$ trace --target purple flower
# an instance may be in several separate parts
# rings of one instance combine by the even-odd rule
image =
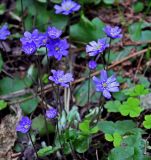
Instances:
[[[113,27],[109,26],[107,26],[103,29],[107,36],[114,39],[118,38],[122,38],[121,29],[117,26]]]
[[[7,24],[6,24],[1,27],[3,28],[0,28],[0,40],[6,40],[6,39],[10,34],[10,30],[9,32],[8,28]]]
[[[73,79],[73,75],[70,73],[68,73],[64,74],[64,71],[60,70],[55,71],[57,70],[51,70],[51,71],[53,74],[53,76],[49,76],[49,80],[53,81],[54,83],[60,85],[64,87],[69,87],[69,84],[67,84],[71,82],[75,79]]]
[[[97,64],[94,60],[90,60],[88,64],[90,70],[91,68],[92,70],[96,68]]]
[[[21,44],[24,45],[28,42],[29,43],[34,42],[37,48],[41,47],[43,43],[39,32],[38,29],[34,29],[36,30],[32,30],[34,31],[31,33],[27,31],[24,33],[24,37],[23,37],[19,40],[23,43]]]
[[[107,77],[107,72],[104,70],[103,69],[100,73],[101,75],[100,79],[96,78],[95,76],[92,78],[96,86],[96,91],[101,92],[103,92],[103,96],[107,98],[108,100],[109,98],[110,100],[111,96],[110,92],[118,92],[119,90],[119,84],[116,80],[116,77],[114,75],[108,78]]]
[[[45,33],[40,33],[39,36],[39,46],[41,47],[42,46],[46,46],[46,45],[48,41],[48,35]]]
[[[36,53],[36,48],[37,50],[36,46],[34,42],[29,42],[31,43],[28,42],[22,46],[22,50],[26,53],[24,54],[30,55],[34,53],[35,51]]]
[[[46,116],[47,118],[52,119],[56,117],[58,113],[57,111],[58,110],[54,108],[50,108],[50,109],[46,111]]]
[[[57,14],[61,14],[68,15],[74,12],[79,10],[81,6],[77,3],[71,0],[63,0],[60,7],[60,5],[55,5],[54,7],[56,11],[54,12]]]
[[[97,42],[93,41],[89,43],[90,44],[86,46],[86,51],[89,55],[90,56],[94,56],[102,52],[108,47],[109,47],[109,43],[108,45],[107,40],[106,38],[101,38],[103,39],[99,39]]]
[[[48,35],[51,39],[55,39],[60,38],[60,37],[62,33],[62,31],[54,27],[48,27],[47,31]]]
[[[69,47],[69,43],[68,45],[67,40],[63,39],[65,40],[58,39],[56,40],[50,40],[48,44],[46,46],[48,49],[48,56],[54,56],[58,61],[62,59],[62,56],[67,56],[68,54],[68,50],[67,50]]]
[[[26,133],[30,130],[31,124],[32,123],[30,119],[27,117],[22,117],[22,118],[19,122],[19,123],[16,127],[16,131],[18,131],[22,133]]]

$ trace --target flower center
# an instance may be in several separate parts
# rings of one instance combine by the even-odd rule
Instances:
[[[59,47],[55,47],[55,50],[58,51],[61,49]]]
[[[104,83],[102,84],[105,89],[107,86],[107,85],[108,84]]]
[[[62,82],[65,81],[61,78],[60,77],[58,81],[60,82]]]
[[[25,125],[24,128],[28,129],[29,127],[29,125]]]

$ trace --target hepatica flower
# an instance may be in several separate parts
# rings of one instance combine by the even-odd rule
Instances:
[[[53,81],[55,84],[60,85],[64,87],[69,87],[69,83],[73,81],[74,79],[73,80],[73,75],[70,73],[66,73],[65,75],[64,71],[60,70],[55,71],[57,70],[51,70],[51,71],[53,74],[53,76],[49,76],[49,80]]]
[[[37,50],[35,43],[33,42],[28,43],[30,42],[28,42],[22,46],[22,50],[28,55],[30,55],[34,53],[35,51],[36,53],[36,48]]]
[[[34,29],[32,33],[31,33],[27,31],[24,33],[24,37],[23,37],[19,40],[23,43],[21,44],[24,45],[28,42],[29,43],[33,42],[34,44],[35,42],[36,47],[39,48],[40,47],[42,42],[39,36],[39,32],[36,28],[35,31]]]
[[[98,54],[103,52],[108,46],[109,48],[109,44],[107,43],[107,39],[105,38],[101,38],[103,39],[99,39],[97,42],[93,41],[89,43],[90,44],[86,46],[86,51],[89,55],[90,56],[94,56]]]
[[[62,31],[54,27],[48,27],[47,31],[48,35],[51,39],[55,39],[60,38],[60,37],[62,33]]]
[[[113,27],[109,26],[107,26],[103,29],[107,36],[113,39],[120,38],[122,38],[121,30],[122,31],[118,26]]]
[[[32,123],[30,119],[29,118],[25,116],[26,117],[22,117],[22,118],[19,122],[19,123],[16,127],[16,131],[18,131],[22,133],[26,133],[30,130],[31,124]]]
[[[46,46],[48,49],[48,56],[54,56],[58,61],[62,59],[62,56],[66,56],[68,55],[68,51],[69,45],[67,42],[67,40],[63,39],[65,40],[58,39],[56,40],[50,40],[48,44]]]
[[[116,77],[114,75],[108,78],[107,76],[107,72],[104,70],[102,70],[100,74],[101,74],[100,77],[101,75],[100,79],[96,78],[95,76],[92,78],[94,82],[96,87],[96,91],[101,92],[102,92],[104,97],[108,99],[112,98],[111,97],[110,91],[111,92],[118,92],[119,90],[119,84],[116,80]]]
[[[7,24],[6,24],[1,27],[3,28],[0,28],[0,40],[6,40],[9,35],[10,35],[10,30],[9,32],[8,28]]]
[[[55,5],[54,7],[56,11],[54,12],[57,14],[61,14],[68,15],[74,12],[79,10],[81,6],[77,3],[71,0],[63,0],[61,4],[62,5]]]
[[[58,109],[52,108],[51,108],[47,110],[46,113],[46,117],[50,119],[52,119],[56,117],[58,113],[57,110]]]
[[[97,64],[94,60],[90,60],[92,61],[89,61],[88,65],[90,70],[91,68],[92,70],[96,68]]]

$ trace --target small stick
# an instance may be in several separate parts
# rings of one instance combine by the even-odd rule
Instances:
[[[38,159],[38,155],[34,144],[32,140],[32,138],[30,132],[27,133],[27,138],[28,136],[31,142],[33,147],[36,154],[36,158]]]

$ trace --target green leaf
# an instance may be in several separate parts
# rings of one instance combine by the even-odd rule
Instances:
[[[114,139],[112,135],[110,134],[105,134],[105,139],[110,142],[112,142]]]
[[[96,5],[100,3],[102,1],[100,0],[78,0],[80,4],[81,2],[82,5],[87,4],[94,3]]]
[[[79,124],[79,128],[83,133],[88,134],[90,133],[90,125],[89,127],[90,123],[90,120],[85,120]]]
[[[90,142],[90,138],[87,136],[80,136],[82,137],[78,137],[74,144],[74,146],[77,152],[79,153],[83,153],[87,151],[89,147]]]
[[[142,84],[147,88],[150,86],[150,82],[147,77],[144,77],[143,75],[139,75],[137,76],[139,79],[139,83]]]
[[[0,6],[0,15],[2,15],[6,12],[5,11],[6,8],[4,3],[1,3]]]
[[[141,22],[132,23],[129,27],[129,33],[131,40],[136,41],[149,41],[151,36],[151,31],[149,30],[142,30],[146,28],[146,27],[150,27],[151,25],[151,23],[147,23],[144,21],[139,21]]]
[[[0,55],[0,73],[2,71],[3,63],[4,63],[2,57],[1,52]]]
[[[82,15],[80,22],[71,26],[70,29],[70,33],[71,39],[75,40],[73,41],[85,42],[87,43],[93,40],[97,40],[97,39],[102,38],[106,35],[105,34],[102,30],[101,28],[103,28],[105,26],[103,22],[98,18],[95,18],[91,21],[90,21],[85,17],[84,19]]]
[[[80,115],[78,111],[78,107],[77,106],[73,106],[69,113],[68,112],[67,119],[70,124],[72,123],[70,122],[73,122],[75,120],[80,121]]]
[[[3,95],[1,94],[6,94],[16,91],[26,88],[26,85],[24,80],[17,77],[16,77],[13,79],[12,79],[8,77],[4,77],[4,78],[0,80],[0,94]]]
[[[42,80],[43,83],[48,84],[49,80],[48,78],[49,76],[47,73],[43,75]]]
[[[145,89],[144,85],[140,84],[136,85],[135,87],[128,89],[127,89],[122,92],[126,95],[134,97],[133,96],[135,97],[148,94],[149,92],[149,90],[147,89]]]
[[[111,150],[111,152],[109,156],[108,160],[131,160],[127,158],[130,158],[134,153],[134,148],[129,146],[127,147],[117,147]]]
[[[141,2],[137,2],[133,5],[133,9],[135,13],[141,12],[144,8],[144,4]]]
[[[7,102],[3,101],[5,100],[0,100],[0,110],[2,110],[6,108],[7,106]]]
[[[151,115],[145,115],[145,120],[143,122],[143,126],[147,129],[151,129]]]
[[[100,121],[97,126],[98,126],[98,127],[103,133],[107,134],[111,134],[111,135],[116,132],[117,132],[121,135],[123,135],[130,132],[135,129],[136,129],[136,125],[133,121],[129,120],[125,120],[123,121],[118,121],[114,123],[115,122],[109,121]]]
[[[53,148],[52,146],[48,146],[46,147],[45,147],[39,150],[38,151],[37,153],[39,157],[45,157],[57,151],[59,149],[56,147]]]
[[[29,114],[33,112],[36,108],[39,102],[38,98],[33,98],[31,99],[21,103],[20,106],[23,111],[25,114]]]
[[[108,101],[105,105],[104,107],[106,108],[108,112],[115,112],[113,113],[119,112],[119,108],[121,104],[120,101],[116,100],[117,101]]]
[[[31,65],[28,70],[26,76],[24,78],[20,78],[17,76],[13,78],[15,79],[12,79],[8,77],[4,77],[4,78],[0,80],[0,95],[5,94],[9,94],[9,93],[24,89],[25,88],[27,88],[31,86],[36,79],[37,77],[37,69],[32,65]]]
[[[49,12],[51,25],[54,26],[59,29],[64,30],[68,23],[69,18],[67,17],[69,16],[65,16],[60,14],[55,14],[54,11],[50,11],[52,12]]]
[[[46,134],[47,130],[46,129],[44,116],[40,115],[36,117],[32,120],[32,127],[34,130],[38,130],[39,134],[42,136]],[[48,123],[47,121],[48,132],[50,133],[54,132],[54,127],[50,122]]]
[[[45,3],[48,1],[46,0],[37,0],[38,2]]]
[[[113,135],[114,141],[113,140],[114,147],[119,147],[121,143],[122,139],[121,135],[117,132],[116,131]]]
[[[102,1],[106,4],[114,4],[115,0],[104,0]]]
[[[76,87],[74,94],[76,100],[76,104],[79,106],[85,106],[87,104],[88,98],[88,82],[89,84],[88,80],[84,81],[83,83]],[[91,99],[90,97],[92,103],[94,103],[98,102],[101,94],[100,92],[96,92],[95,89],[93,82],[92,84],[92,79],[90,82],[90,95]]]
[[[140,103],[139,99],[130,97],[131,98],[127,98],[129,99],[121,105],[119,109],[120,113],[124,116],[128,116],[129,115],[131,117],[138,117],[142,111],[143,110],[140,106],[139,107]]]

